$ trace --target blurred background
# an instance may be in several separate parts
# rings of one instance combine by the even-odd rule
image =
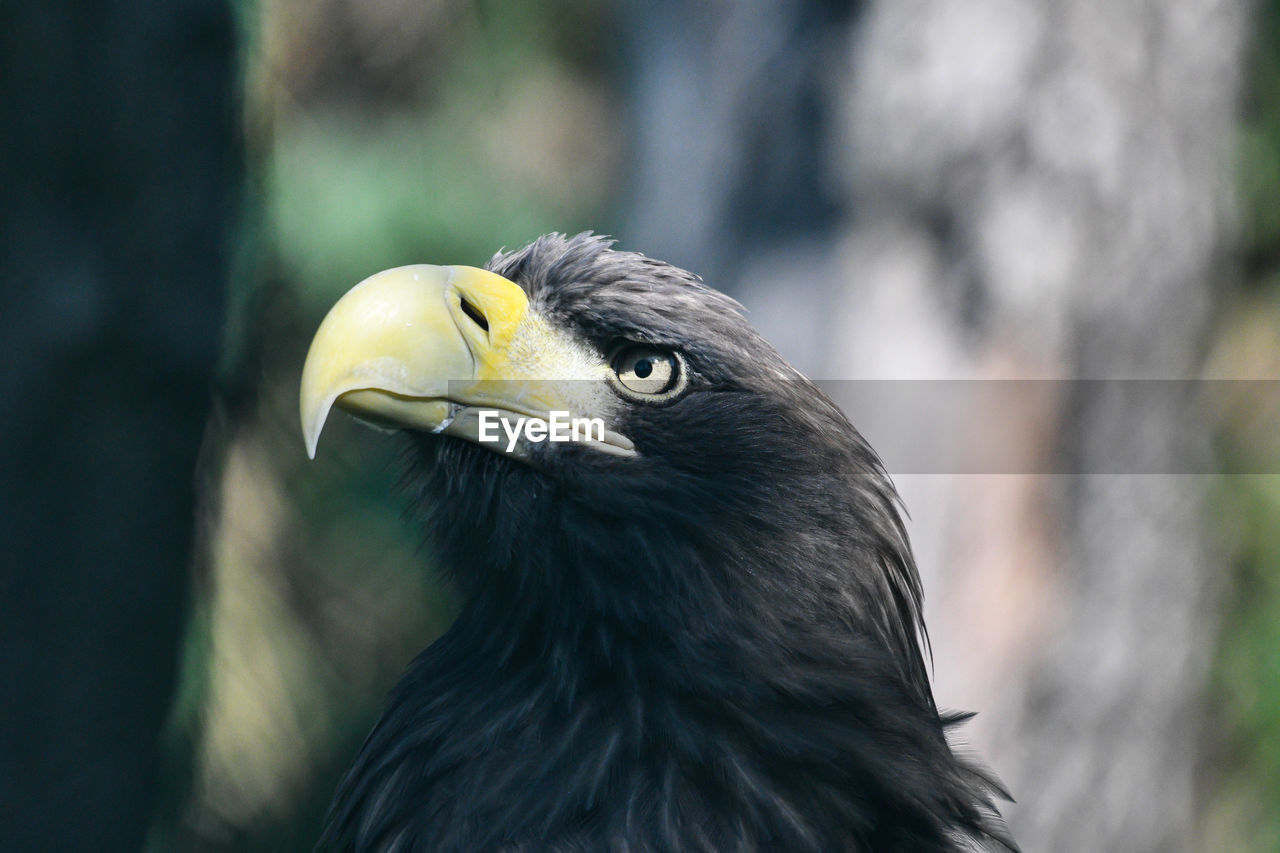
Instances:
[[[6,7],[0,20],[0,187],[0,850],[303,851],[312,848],[327,801],[399,672],[448,625],[455,605],[396,495],[398,441],[335,418],[310,464],[297,428],[296,385],[310,335],[333,300],[369,273],[408,262],[480,264],[545,232],[591,229],[693,271],[745,303],[754,322],[808,375],[825,380],[877,446],[932,422],[885,423],[857,388],[876,383],[1042,380],[984,412],[1013,465],[959,472],[886,455],[906,502],[925,585],[940,705],[981,712],[963,734],[1017,796],[1004,812],[1026,851],[1280,850],[1280,474],[1280,66],[1280,2],[1210,0],[471,0],[56,0]],[[1190,407],[1084,380],[1217,380],[1214,408]]]

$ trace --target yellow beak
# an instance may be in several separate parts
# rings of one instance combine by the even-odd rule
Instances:
[[[300,404],[302,429],[308,455],[313,458],[321,431],[334,405],[372,422],[455,435],[477,442],[477,416],[486,406],[504,415],[546,419],[553,410],[607,416],[608,400],[600,391],[607,366],[597,353],[552,328],[532,310],[522,288],[495,273],[473,267],[416,265],[387,270],[362,281],[338,301],[323,321],[312,342],[302,373]],[[604,441],[592,443],[599,449],[624,456],[635,452],[631,441],[609,430]],[[519,456],[528,449],[523,445],[509,450]]]

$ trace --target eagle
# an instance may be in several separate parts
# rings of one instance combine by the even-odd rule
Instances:
[[[301,380],[301,427],[311,457],[332,407],[408,435],[407,501],[463,602],[453,626],[412,662],[338,787],[317,849],[335,851],[558,851],[893,851],[1016,850],[995,805],[1009,796],[988,769],[952,749],[947,733],[968,715],[939,712],[929,684],[921,585],[894,488],[879,458],[839,408],[748,325],[742,306],[692,274],[589,233],[547,235],[476,267],[413,265],[383,271],[358,284],[332,307],[311,343]]]

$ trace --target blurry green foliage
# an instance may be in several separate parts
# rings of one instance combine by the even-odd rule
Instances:
[[[327,102],[308,93],[304,105],[289,103],[277,111],[271,147],[264,159],[264,199],[286,275],[298,289],[304,312],[318,314],[357,281],[383,268],[412,262],[481,264],[500,247],[516,247],[547,231],[599,228],[613,194],[620,135],[599,33],[604,24],[600,4],[569,0],[546,3],[491,2],[447,3],[434,28],[425,24],[422,39],[430,53],[402,73],[421,80],[392,101],[346,97]]]
[[[1223,637],[1215,670],[1213,691],[1221,722],[1215,765],[1223,769],[1213,808],[1208,812],[1209,836],[1217,849],[1280,851],[1280,720],[1280,522],[1280,475],[1238,475],[1225,479],[1216,502],[1221,524],[1235,542],[1232,591],[1227,600]]]
[[[1239,189],[1243,248],[1247,257],[1255,267],[1264,267],[1268,281],[1276,274],[1280,255],[1280,4],[1272,0],[1263,0],[1257,7],[1243,121],[1241,126],[1239,158]]]
[[[327,116],[293,130],[281,139],[274,150],[268,197],[279,236],[281,256],[298,287],[308,313],[319,313],[354,283],[385,267],[417,262],[482,264],[503,243],[518,245],[542,233],[549,222],[576,229],[582,223],[547,201],[506,183],[479,165],[464,103],[435,115],[429,124],[395,117],[381,124],[358,122],[342,116]]]
[[[1215,794],[1206,812],[1207,840],[1217,849],[1280,852],[1280,475],[1236,475],[1221,479],[1214,503],[1222,534],[1232,551],[1232,572],[1211,691],[1220,723],[1212,739],[1217,744]],[[1237,181],[1246,292],[1236,310],[1228,313],[1220,345],[1244,353],[1232,366],[1239,375],[1279,379],[1280,337],[1280,1],[1264,0],[1255,7],[1253,39],[1239,143]],[[1230,471],[1272,471],[1280,454],[1280,435],[1272,412],[1260,411],[1227,425],[1223,449]]]

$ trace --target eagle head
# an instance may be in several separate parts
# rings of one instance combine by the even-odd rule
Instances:
[[[613,246],[601,236],[551,234],[478,268],[419,265],[387,270],[360,283],[334,306],[314,338],[303,373],[300,416],[310,454],[334,405],[375,424],[406,429],[412,443],[407,481],[440,568],[454,578],[464,601],[457,623],[410,666],[335,797],[322,847],[361,850],[957,850],[974,843],[1013,849],[992,804],[1004,792],[989,774],[951,751],[945,730],[962,717],[938,714],[925,667],[920,583],[891,482],[874,451],[822,391],[788,364],[746,321],[742,306],[681,269]]]

